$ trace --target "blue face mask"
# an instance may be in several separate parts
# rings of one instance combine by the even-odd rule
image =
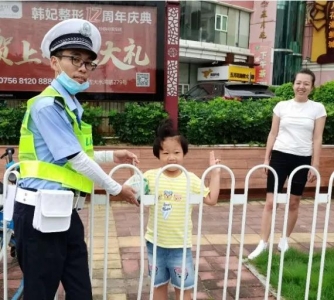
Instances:
[[[67,90],[69,94],[74,95],[80,92],[82,92],[89,88],[89,82],[87,81],[81,84],[71,78],[63,71],[56,77],[56,80]]]

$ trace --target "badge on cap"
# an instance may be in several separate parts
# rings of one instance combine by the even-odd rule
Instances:
[[[82,27],[79,31],[83,36],[90,37],[91,35],[91,28],[88,22],[85,22]]]

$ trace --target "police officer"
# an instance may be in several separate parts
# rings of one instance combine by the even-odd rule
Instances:
[[[77,207],[80,203],[78,193],[91,193],[94,181],[112,195],[119,195],[126,201],[138,205],[135,196],[135,191],[127,185],[122,186],[109,177],[96,162],[114,161],[116,163],[138,162],[137,156],[126,150],[93,152],[91,126],[81,121],[83,109],[74,95],[89,88],[88,78],[97,66],[94,62],[101,47],[101,36],[97,28],[89,22],[79,19],[71,19],[59,23],[49,30],[42,41],[41,48],[44,56],[50,59],[50,64],[55,73],[55,80],[39,95],[29,100],[27,104],[27,110],[22,125],[19,152],[21,178],[17,192],[14,213],[15,235],[17,242],[17,252],[19,263],[24,275],[24,300],[52,300],[61,281],[68,300],[92,300],[92,292],[89,274],[87,249],[84,239],[84,228],[77,212]],[[64,224],[57,220],[68,220],[68,228],[64,229]],[[68,203],[70,203],[70,215],[67,219],[65,210],[68,209]],[[51,217],[52,211],[56,213]]]

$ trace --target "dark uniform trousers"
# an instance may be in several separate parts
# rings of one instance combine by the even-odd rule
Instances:
[[[66,300],[92,300],[92,289],[89,275],[87,247],[84,240],[84,228],[81,220],[76,210],[73,210],[70,227],[68,231],[55,233],[43,233],[33,228],[32,224],[34,211],[34,207],[16,202],[14,212],[14,226],[15,236],[17,243],[17,252],[19,264],[23,273],[24,279],[24,300],[53,300],[57,290],[61,281],[66,293]]]

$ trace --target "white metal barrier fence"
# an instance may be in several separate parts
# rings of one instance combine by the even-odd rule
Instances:
[[[328,230],[330,211],[332,191],[333,182],[334,178],[334,174],[333,172],[330,178],[327,193],[320,193],[320,182],[321,180],[319,172],[314,167],[306,165],[295,168],[289,178],[288,185],[287,194],[281,196],[282,201],[278,201],[286,205],[285,209],[283,229],[283,238],[285,238],[287,229],[288,217],[289,204],[290,200],[291,186],[293,177],[299,170],[306,169],[312,170],[316,175],[317,179],[316,183],[314,204],[312,226],[310,237],[310,241],[309,258],[307,272],[306,284],[304,298],[305,300],[309,300],[309,293],[314,247],[317,223],[318,210],[319,204],[326,204],[326,210],[324,227],[322,248],[321,255],[321,263],[319,272],[319,276],[317,296],[317,300],[321,300],[321,295],[325,258],[326,246],[328,235]],[[280,259],[279,279],[278,284],[277,298],[280,299],[281,295],[283,274],[284,258],[285,253],[286,252],[282,251]]]
[[[227,299],[227,287],[229,272],[229,263],[231,254],[233,215],[235,206],[242,206],[242,214],[238,262],[237,283],[235,295],[235,299],[239,299],[240,292],[243,256],[248,194],[249,183],[251,176],[255,171],[265,168],[273,172],[275,180],[273,207],[269,245],[269,252],[265,290],[265,299],[269,298],[270,280],[270,275],[272,260],[276,214],[276,207],[278,203],[285,205],[285,209],[282,238],[286,237],[287,224],[292,180],[294,175],[300,170],[304,168],[311,170],[316,174],[317,180],[316,184],[312,226],[310,237],[310,245],[308,269],[305,292],[305,300],[308,299],[311,275],[312,262],[314,250],[315,236],[317,225],[317,220],[318,208],[320,204],[326,205],[325,220],[323,231],[323,236],[317,298],[319,300],[321,299],[321,291],[325,262],[325,254],[327,241],[334,173],[330,177],[327,193],[320,193],[320,174],[316,169],[310,166],[300,166],[293,171],[288,181],[288,187],[286,195],[277,193],[278,183],[276,172],[270,167],[266,165],[258,165],[249,170],[245,179],[245,187],[244,194],[235,194],[235,177],[233,171],[228,167],[224,165],[215,165],[205,170],[201,179],[201,194],[197,195],[190,194],[189,189],[190,180],[186,169],[178,165],[172,165],[179,168],[186,175],[187,181],[187,201],[185,221],[185,225],[188,224],[189,214],[189,205],[199,205],[197,240],[196,245],[194,299],[197,298],[200,246],[202,220],[204,183],[207,175],[213,168],[219,168],[228,172],[231,178],[231,185],[227,245],[224,278],[223,280],[224,284],[222,292],[222,300]],[[141,299],[143,281],[144,277],[144,258],[145,244],[144,233],[145,229],[144,218],[144,206],[153,206],[155,210],[155,241],[157,237],[157,205],[159,180],[160,176],[164,170],[171,166],[166,166],[159,171],[156,181],[156,189],[154,195],[143,195],[144,185],[143,175],[139,169],[134,166],[128,165],[119,165],[112,169],[109,175],[111,176],[118,170],[122,168],[131,168],[140,178],[142,183],[141,189],[140,220],[141,245],[140,274],[137,300]],[[103,299],[107,300],[108,249],[109,215],[110,211],[109,194],[107,194],[105,204],[106,215],[105,222],[105,229],[103,279]],[[92,279],[93,273],[94,226],[94,213],[95,195],[92,193],[91,198],[89,226],[90,226],[89,237],[89,250],[90,274]],[[7,258],[4,254],[3,259],[4,300],[8,300],[8,291]],[[277,293],[277,300],[281,297],[282,284],[284,261],[284,251],[282,251],[280,259],[279,279]],[[184,288],[185,254],[187,235],[187,226],[185,226],[185,241],[183,249],[183,257],[181,281],[182,283],[181,290]],[[5,192],[8,185],[8,178],[9,174],[18,164],[11,166],[4,174]],[[150,293],[150,299],[153,299],[155,272],[152,271]],[[156,242],[153,253],[153,271],[156,263]],[[3,244],[6,245],[8,237],[4,233],[3,237]],[[4,220],[4,232],[6,229],[8,220]],[[181,292],[181,299],[183,299],[183,293]]]
[[[159,180],[162,173],[167,169],[172,167],[180,169],[186,175],[187,181],[187,199],[184,236],[183,257],[181,277],[181,300],[183,300],[183,296],[185,269],[185,261],[187,245],[186,243],[187,239],[188,230],[187,226],[189,218],[189,205],[199,204],[199,210],[197,240],[195,271],[195,288],[197,291],[198,266],[200,250],[200,243],[203,203],[204,181],[208,173],[215,168],[222,168],[228,171],[233,178],[233,186],[232,190],[234,190],[235,180],[232,171],[227,167],[223,165],[216,165],[209,168],[203,174],[201,182],[201,194],[190,194],[190,179],[187,170],[183,167],[179,165],[169,165],[164,167],[158,172],[155,187],[156,185],[155,193],[150,195],[146,195],[143,193],[144,189],[144,177],[140,170],[134,166],[126,164],[127,165],[119,165],[112,169],[112,171],[108,174],[112,177],[116,171],[122,168],[130,168],[139,176],[141,184],[140,203],[140,222],[141,244],[140,251],[141,255],[140,264],[140,274],[137,300],[141,299],[144,274],[144,258],[145,244],[144,233],[145,229],[144,218],[144,206],[154,206],[155,211],[154,228],[154,240],[157,241],[157,207],[156,202],[158,198],[159,184]],[[107,277],[108,255],[108,243],[109,217],[110,205],[108,200],[110,195],[107,193],[105,225],[104,257],[103,282],[103,300],[107,300]],[[92,237],[94,236],[93,221],[94,216],[91,212],[90,219],[90,249],[93,249],[93,241]],[[150,300],[153,299],[155,272],[152,271],[150,293]],[[153,263],[152,270],[155,270],[156,264],[156,253],[157,251],[156,242],[154,242],[153,255]],[[92,275],[92,259],[90,257],[91,264],[90,271]],[[89,256],[92,257],[92,252]]]
[[[199,205],[198,223],[198,227],[196,247],[195,272],[194,290],[197,291],[199,265],[200,245],[202,221],[204,184],[207,174],[215,168],[222,168],[233,174],[231,170],[227,167],[222,165],[217,165],[209,167],[203,174],[201,182],[201,194],[190,194],[190,180],[188,172],[184,167],[175,164],[171,164],[160,169],[157,175],[155,185],[155,196],[152,202],[151,196],[147,197],[148,202],[143,194],[144,200],[142,205],[153,205],[155,210],[154,217],[154,234],[153,261],[152,270],[156,269],[157,244],[158,220],[158,204],[157,206],[160,178],[162,173],[169,168],[178,168],[186,175],[187,181],[187,192],[186,197],[187,201],[186,208],[186,213],[184,223],[184,234],[183,257],[181,271],[181,288],[180,299],[183,300],[184,296],[183,292],[184,288],[186,264],[186,255],[188,235],[188,223],[190,215],[189,210],[189,205]],[[143,276],[144,264],[142,259],[141,267],[141,276],[140,278],[137,299],[140,300],[143,280]],[[154,285],[156,272],[153,271],[151,276],[150,295],[150,300],[153,300],[154,290]],[[144,238],[144,228],[141,228],[141,244],[142,258],[143,260],[143,248],[145,243]],[[144,225],[144,215],[141,213],[141,225]],[[194,299],[196,300],[198,294],[194,293]],[[236,183],[233,180],[233,185]]]
[[[3,259],[3,292],[4,300],[8,300],[8,259],[7,246],[13,233],[13,228],[12,219],[14,207],[14,196],[16,192],[16,185],[10,185],[9,178],[10,174],[14,174],[17,182],[21,176],[16,170],[20,163],[16,163],[12,165],[5,171],[3,179],[3,210],[2,231],[1,233],[2,237],[0,247],[0,260]],[[11,300],[17,300],[22,295],[23,285],[23,277],[20,284],[20,285],[15,292]]]
[[[258,165],[249,170],[246,176],[245,185],[245,193],[240,195],[235,195],[231,198],[230,207],[229,230],[228,237],[228,250],[230,247],[231,235],[231,231],[233,220],[233,206],[243,204],[242,226],[241,233],[240,250],[238,259],[239,261],[235,299],[239,299],[240,295],[241,279],[241,270],[243,258],[242,256],[243,252],[245,231],[246,218],[249,180],[253,172],[262,168],[266,168],[273,172],[275,180],[273,203],[273,207],[269,247],[268,261],[265,288],[265,294],[264,299],[268,299],[270,286],[270,274],[272,262],[274,236],[277,204],[284,204],[285,208],[282,238],[286,238],[287,227],[291,189],[292,182],[293,178],[298,171],[302,169],[307,169],[311,170],[315,173],[317,178],[315,192],[312,227],[310,235],[310,245],[308,266],[304,299],[309,300],[309,292],[315,237],[317,225],[318,207],[321,204],[326,204],[326,208],[321,255],[321,262],[319,276],[317,296],[317,300],[321,300],[321,292],[324,269],[325,256],[327,240],[333,182],[334,178],[334,171],[330,178],[327,193],[320,194],[320,174],[314,167],[306,165],[295,168],[289,177],[287,187],[287,194],[277,193],[277,174],[270,166],[264,165]],[[279,272],[277,294],[277,299],[281,299],[284,260],[285,252],[282,250],[280,258]],[[225,270],[223,293],[222,299],[225,300],[227,297],[227,288],[229,249],[227,255]]]
[[[267,299],[269,294],[270,271],[271,269],[273,248],[274,234],[276,215],[276,208],[278,183],[278,179],[277,174],[273,168],[267,165],[260,164],[256,166],[249,170],[246,176],[244,194],[232,194],[230,201],[229,219],[228,232],[228,237],[226,259],[224,281],[223,293],[222,298],[223,300],[227,299],[227,287],[229,268],[230,250],[231,246],[232,232],[232,227],[234,219],[233,215],[235,206],[238,205],[243,205],[243,210],[241,224],[241,229],[240,238],[241,236],[240,244],[238,262],[237,280],[236,289],[235,299],[239,299],[240,295],[241,278],[242,270],[243,253],[246,221],[249,183],[251,175],[256,171],[260,169],[266,168],[273,172],[274,178],[274,192],[273,209],[271,227],[269,249],[269,258],[267,268],[267,275],[265,293],[265,299]]]

